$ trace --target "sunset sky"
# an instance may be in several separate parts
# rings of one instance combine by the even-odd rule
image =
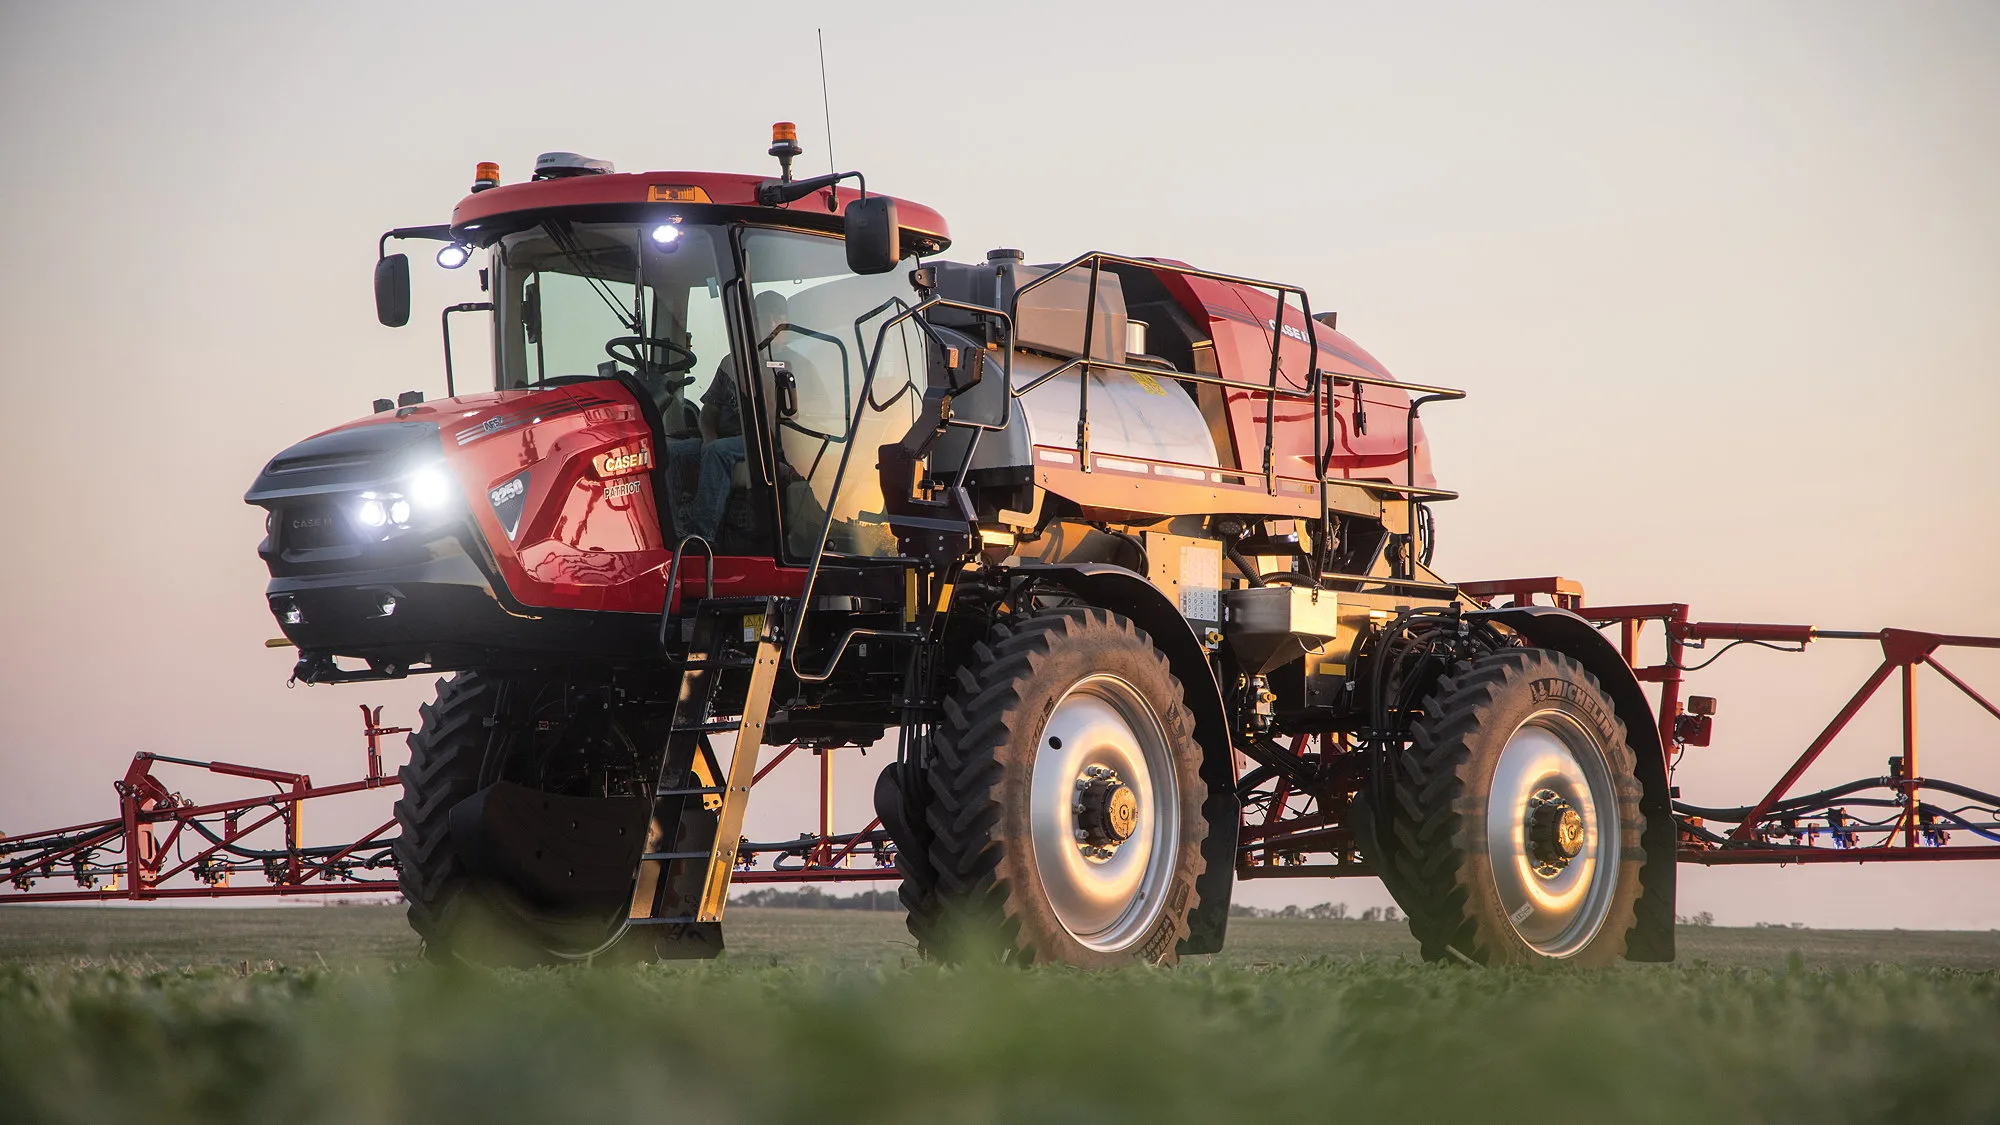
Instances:
[[[796,120],[810,173],[828,160],[814,29],[824,26],[836,161],[948,217],[961,261],[1003,244],[1044,262],[1099,248],[1295,282],[1401,378],[1471,390],[1426,416],[1440,482],[1466,495],[1440,511],[1439,569],[1457,579],[1560,573],[1583,581],[1596,603],[1686,600],[1702,618],[2000,633],[2000,5],[1920,2],[1008,4],[37,4],[4,0],[0,14],[0,202],[0,369],[8,410],[0,459],[17,501],[0,540],[0,832],[110,815],[111,783],[135,749],[297,768],[332,782],[360,772],[356,704],[377,701],[406,723],[431,682],[286,690],[290,650],[268,651],[260,516],[240,496],[269,455],[407,388],[443,393],[435,309],[477,296],[473,270],[447,275],[416,255],[412,327],[392,332],[374,322],[368,281],[378,235],[388,227],[444,221],[483,159],[521,180],[539,151],[576,150],[628,169],[766,170],[769,123]],[[2000,865],[1682,871],[1682,912],[1831,926],[2000,928]],[[1720,698],[1716,746],[1689,752],[1677,779],[1689,801],[1751,802],[1875,664],[1871,645],[1824,642],[1802,656],[1735,652],[1692,686]],[[2000,790],[2000,724],[1925,681],[1923,773]],[[1879,775],[1894,747],[1895,708],[1886,698],[1805,784]],[[1387,903],[1379,885],[1286,882],[1241,888],[1241,901]],[[753,837],[805,829],[803,765],[789,794],[752,804]],[[880,754],[845,754],[843,810],[859,828]],[[388,811],[379,794],[307,823],[309,833],[372,828]],[[1945,658],[1990,695],[2000,688],[2000,652]]]

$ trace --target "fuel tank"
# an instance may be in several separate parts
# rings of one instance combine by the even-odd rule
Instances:
[[[1096,282],[1094,310],[1089,274],[1077,269],[1051,277],[1051,267],[1021,265],[1015,251],[995,251],[984,266],[938,263],[941,292],[954,299],[1001,309],[1025,286],[1015,309],[1011,385],[1032,388],[1007,404],[1007,384],[993,364],[992,375],[955,404],[961,415],[982,420],[1007,419],[1004,429],[983,435],[973,452],[973,470],[1029,466],[1035,445],[1072,450],[1077,444],[1078,420],[1087,397],[1091,450],[1097,454],[1213,467],[1220,463],[1214,437],[1195,398],[1171,381],[1176,373],[1170,363],[1127,350],[1141,336],[1130,322],[1121,280],[1115,273],[1101,273]],[[1063,364],[1084,354],[1086,345],[1093,360],[1147,366],[1158,375],[1093,368],[1087,376],[1077,369],[1041,381]],[[945,438],[941,463],[955,464],[967,441],[961,430]]]

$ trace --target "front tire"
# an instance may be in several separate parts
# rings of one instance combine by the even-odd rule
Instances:
[[[409,921],[430,961],[509,966],[716,956],[722,946],[718,926],[632,928],[623,922],[630,898],[598,903],[588,910],[555,912],[533,905],[509,887],[478,874],[461,853],[450,824],[452,809],[497,780],[527,782],[552,793],[579,787],[550,784],[547,763],[582,758],[586,736],[601,759],[607,746],[631,762],[614,781],[600,769],[586,779],[597,791],[568,794],[599,797],[610,788],[633,788],[658,771],[657,755],[646,753],[648,725],[638,718],[604,712],[601,722],[550,738],[531,733],[541,711],[572,709],[554,686],[534,679],[511,679],[467,671],[439,682],[436,701],[420,707],[420,725],[409,738],[410,760],[399,772],[403,794],[394,807],[400,833],[394,848]]]
[[[1386,816],[1378,809],[1373,827],[1381,848],[1384,881],[1403,907],[1427,960],[1461,957],[1484,964],[1607,964],[1624,955],[1641,891],[1641,816],[1634,755],[1613,704],[1594,677],[1565,655],[1541,649],[1510,649],[1464,663],[1438,683],[1394,768]]]
[[[912,930],[926,948],[956,961],[992,954],[1017,963],[1055,962],[1086,967],[1173,962],[1198,896],[1194,884],[1204,868],[1201,757],[1180,684],[1147,635],[1121,615],[1098,609],[1065,608],[1001,626],[961,667],[934,739],[934,760],[925,772],[931,789],[929,866],[935,878],[937,913],[911,913]]]

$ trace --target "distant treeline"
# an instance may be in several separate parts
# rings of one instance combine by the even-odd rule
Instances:
[[[830,894],[816,887],[809,887],[793,890],[767,886],[731,894],[730,902],[737,906],[803,909],[883,911],[900,912],[903,908],[895,891],[878,889],[847,895]],[[1263,908],[1233,903],[1229,916],[1239,918],[1282,918],[1326,921],[1399,922],[1405,920],[1395,906],[1367,907],[1354,914],[1345,902],[1323,902],[1310,906],[1289,905],[1281,908]],[[1713,926],[1713,916],[1706,911],[1676,919],[1682,925]],[[1785,928],[1784,923],[1757,923],[1760,927]],[[1791,923],[1789,928],[1803,928],[1797,923]]]
[[[1372,922],[1381,921],[1396,922],[1404,919],[1395,907],[1367,907],[1358,914],[1351,914],[1347,903],[1324,902],[1305,907],[1290,905],[1280,908],[1262,908],[1239,904],[1231,904],[1230,917],[1281,918]]]
[[[814,886],[793,890],[765,887],[730,895],[731,903],[738,906],[807,909],[882,911],[899,911],[903,909],[895,890],[873,890],[850,895],[831,895]]]
[[[900,912],[903,908],[894,890],[872,890],[849,895],[830,894],[816,887],[807,886],[798,890],[764,887],[732,893],[730,900],[732,905],[747,907],[838,910],[889,911]],[[1402,916],[1395,907],[1368,907],[1356,914],[1351,914],[1347,903],[1322,903],[1306,907],[1294,905],[1269,909],[1237,904],[1231,906],[1231,917],[1262,917],[1318,920],[1401,921]]]

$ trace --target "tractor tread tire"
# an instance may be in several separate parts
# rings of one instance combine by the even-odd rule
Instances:
[[[941,916],[936,874],[930,862],[930,847],[934,837],[928,825],[926,811],[929,787],[923,768],[898,761],[887,766],[879,778],[875,797],[877,811],[896,846],[896,864],[899,876],[898,900],[905,912],[907,929],[915,940],[920,955],[931,956]],[[889,802],[894,801],[897,807],[891,810]]]
[[[1423,704],[1423,715],[1396,759],[1388,809],[1374,811],[1373,830],[1382,835],[1383,881],[1402,905],[1425,960],[1466,959],[1482,964],[1541,964],[1555,960],[1539,954],[1516,936],[1503,913],[1483,911],[1474,904],[1477,880],[1490,877],[1482,847],[1470,847],[1460,833],[1470,824],[1483,824],[1487,796],[1473,744],[1492,723],[1505,695],[1538,671],[1569,677],[1603,696],[1600,684],[1579,664],[1563,654],[1539,649],[1505,649],[1461,664],[1439,680]],[[1640,897],[1639,786],[1624,728],[1606,696],[1599,718],[1608,729],[1603,747],[1617,793],[1622,841],[1618,887],[1598,937],[1568,961],[1581,965],[1606,964],[1624,954]]]
[[[1188,915],[1196,903],[1195,882],[1204,867],[1199,848],[1207,829],[1199,811],[1207,789],[1198,780],[1200,753],[1178,681],[1148,635],[1122,616],[1097,608],[1067,607],[998,625],[955,672],[933,743],[927,823],[933,835],[928,858],[936,880],[934,895],[916,894],[909,928],[926,949],[954,960],[991,952],[1018,964],[1052,961],[1105,966],[1135,960],[1171,965],[1188,933]],[[1169,905],[1142,941],[1117,953],[1100,953],[1078,943],[1062,929],[1038,884],[1033,886],[1032,842],[1005,833],[1007,785],[1025,792],[1033,764],[1011,761],[1010,735],[1031,723],[1038,733],[1048,713],[1032,713],[1049,688],[1037,678],[1044,665],[1073,653],[1117,656],[1122,649],[1158,675],[1149,694],[1170,745],[1178,747],[1182,817],[1192,830],[1183,833]]]
[[[448,821],[450,810],[478,790],[480,769],[488,742],[484,721],[494,712],[501,684],[493,678],[466,671],[439,683],[435,702],[420,705],[418,729],[408,736],[409,761],[397,771],[402,791],[393,811],[401,832],[394,848],[400,887],[407,902],[407,920],[421,940],[425,958],[437,962],[451,962],[450,931],[473,881],[453,846]]]
[[[449,824],[451,810],[481,788],[486,760],[495,743],[489,723],[507,702],[504,692],[510,681],[489,674],[469,670],[439,681],[435,701],[420,705],[418,728],[408,737],[409,761],[398,772],[402,792],[393,809],[400,833],[393,848],[410,925],[420,938],[424,958],[435,963],[469,963],[521,967],[581,960],[551,952],[525,922],[500,905],[506,890],[477,880],[457,851]],[[723,947],[718,923],[629,929],[608,947],[588,959],[604,963],[716,957]]]

